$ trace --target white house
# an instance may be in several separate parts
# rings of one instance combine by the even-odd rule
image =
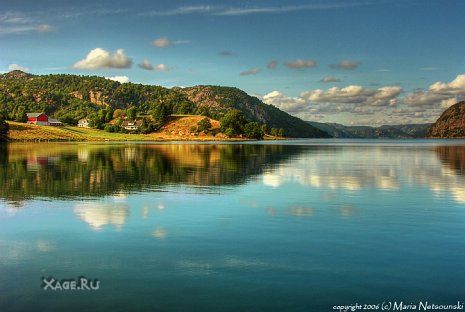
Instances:
[[[84,119],[80,119],[78,122],[78,127],[87,128],[89,128],[90,127],[89,122],[89,120],[85,118]]]
[[[130,120],[126,120],[122,122],[122,127],[127,130],[137,130],[142,125],[142,121],[140,120],[128,121]]]

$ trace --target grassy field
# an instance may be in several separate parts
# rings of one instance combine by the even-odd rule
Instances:
[[[71,126],[58,127],[48,126],[39,126],[30,124],[14,122],[9,121],[10,128],[9,137],[10,141],[231,141],[244,140],[240,138],[228,138],[219,132],[220,125],[218,121],[212,119],[212,133],[219,133],[217,135],[209,134],[202,134],[194,135],[190,133],[189,129],[194,126],[204,117],[200,116],[177,115],[171,117],[169,122],[158,132],[149,134],[133,134],[111,133],[101,130],[86,128],[82,128]]]

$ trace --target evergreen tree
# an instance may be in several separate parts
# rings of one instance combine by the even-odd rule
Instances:
[[[256,122],[248,122],[244,127],[244,134],[247,138],[256,139],[258,140],[263,139],[264,133],[260,125]]]
[[[212,125],[209,118],[207,117],[204,118],[198,122],[198,128],[197,128],[199,132],[205,131],[203,132],[209,131],[212,126]]]
[[[241,111],[236,109],[235,109],[228,111],[220,121],[221,125],[221,131],[229,136],[238,135],[239,135],[243,134],[244,126],[246,123],[245,117]]]

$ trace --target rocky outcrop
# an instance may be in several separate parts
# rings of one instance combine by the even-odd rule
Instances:
[[[108,105],[105,100],[106,100],[106,97],[102,95],[102,92],[100,91],[92,91],[92,89],[89,93],[89,101],[94,104],[99,105]]]
[[[0,76],[0,80],[1,78],[6,79],[22,79],[34,77],[30,74],[22,71],[20,70],[14,70]]]
[[[88,93],[88,98],[87,96],[86,100],[88,100],[92,103],[98,105],[108,105],[107,101],[106,103],[107,97],[103,96],[101,91],[96,91],[90,90]],[[70,95],[81,100],[85,99],[83,95],[80,91],[73,91],[75,92],[70,92]]]
[[[454,105],[447,109],[431,127],[429,131],[428,136],[432,138],[465,138],[465,100]]]

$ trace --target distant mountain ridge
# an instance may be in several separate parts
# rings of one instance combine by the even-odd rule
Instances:
[[[438,119],[431,127],[428,133],[428,137],[435,138],[465,138],[465,101],[463,101],[453,105],[443,112],[443,113]]]
[[[394,125],[383,125],[378,127],[364,126],[347,126],[336,123],[325,123],[309,121],[308,123],[317,128],[327,133],[335,138],[412,138],[422,138],[427,137],[428,131],[432,124],[429,123],[425,124],[416,124]]]
[[[271,128],[283,128],[286,136],[290,137],[313,138],[320,138],[330,137],[327,133],[273,106],[269,105],[237,88],[218,86],[199,86],[184,88],[175,87],[169,88],[158,86],[129,83],[121,83],[97,76],[83,76],[62,74],[50,75],[33,75],[16,70],[0,75],[0,110],[11,120],[21,121],[26,112],[42,112],[65,123],[76,123],[80,119],[92,114],[107,114],[116,109],[126,109],[134,107],[140,115],[149,114],[157,109],[161,105],[166,106],[170,114],[184,114],[203,115],[218,120],[232,109],[239,109],[248,121],[255,121],[266,125]]]

